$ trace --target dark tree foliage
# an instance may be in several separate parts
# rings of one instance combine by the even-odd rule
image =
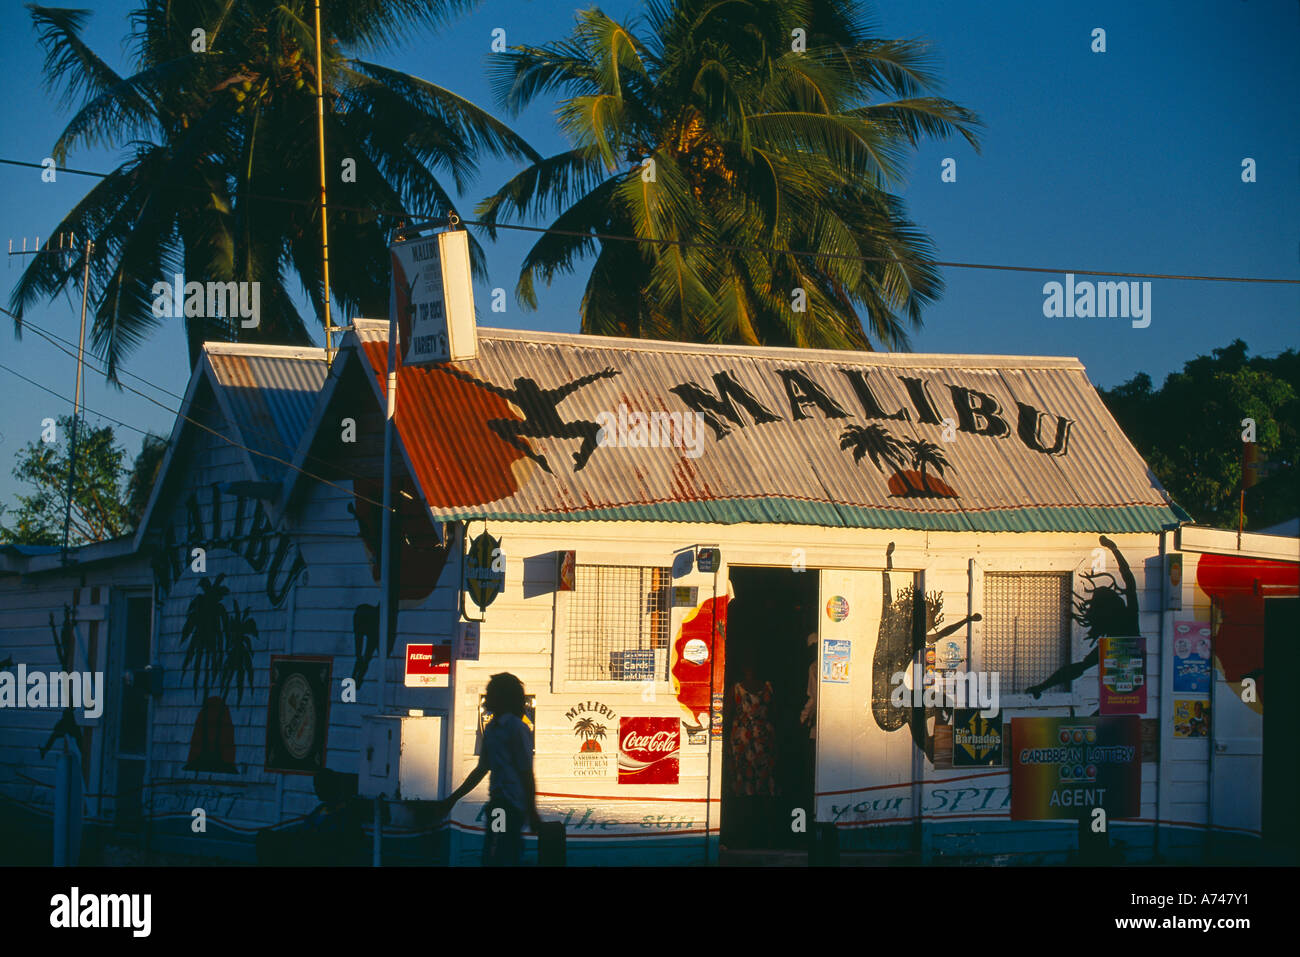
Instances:
[[[1258,483],[1246,489],[1245,528],[1260,529],[1300,515],[1296,466],[1300,442],[1300,355],[1292,348],[1275,357],[1249,357],[1247,344],[1240,339],[1187,362],[1182,371],[1169,375],[1160,389],[1154,388],[1151,378],[1143,372],[1112,390],[1098,390],[1105,403],[1162,484],[1198,523],[1231,528],[1237,525],[1239,496],[1243,475],[1243,420],[1254,419],[1258,455],[1264,460]]]

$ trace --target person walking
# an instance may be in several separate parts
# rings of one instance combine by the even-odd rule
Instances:
[[[489,801],[484,813],[486,827],[482,861],[484,866],[516,866],[522,862],[524,824],[528,823],[536,833],[541,831],[542,822],[536,807],[531,733],[524,721],[525,697],[524,687],[517,677],[506,672],[491,676],[485,694],[485,707],[493,715],[483,733],[479,764],[452,794],[434,805],[439,820],[446,816],[458,801],[476,788],[485,776],[489,776]]]

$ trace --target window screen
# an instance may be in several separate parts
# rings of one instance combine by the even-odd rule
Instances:
[[[998,673],[1001,694],[1018,694],[1045,680],[1070,660],[1070,629],[1071,575],[1038,573],[987,574],[984,579],[984,668]],[[1054,692],[1070,692],[1070,684],[1064,683],[1048,690]]]
[[[567,679],[572,680],[621,681],[667,680],[670,568],[578,565],[570,604],[567,652]]]

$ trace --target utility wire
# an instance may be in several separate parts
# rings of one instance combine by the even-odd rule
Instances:
[[[5,308],[0,305],[0,311],[14,319],[22,322],[23,328],[31,330],[51,345],[72,358],[77,360],[77,352],[72,351],[74,343],[58,334],[50,332],[28,319],[20,320]],[[292,446],[276,433],[271,433],[247,423],[238,423],[239,432],[245,434],[252,433],[290,452],[298,452],[298,446]],[[121,373],[154,389],[185,402],[185,397],[176,393],[143,376],[137,376],[132,372],[128,372],[124,369],[120,369]],[[167,411],[174,416],[180,414],[177,410],[146,395],[128,385],[118,382],[121,387],[130,393],[146,399]],[[83,356],[82,361],[91,367],[94,371],[107,376],[109,369],[102,364],[96,364],[94,359],[87,359]],[[224,417],[225,413],[202,406],[198,403],[191,402],[190,409]],[[332,463],[308,452],[306,459],[326,465],[333,464],[338,467],[337,463]],[[343,468],[339,468],[343,475],[355,482],[360,476]],[[367,503],[371,500],[360,495],[361,499]],[[308,471],[303,475],[312,475]],[[127,426],[127,428],[134,428],[134,426]],[[59,343],[65,343],[61,347]],[[158,438],[166,438],[164,435]]]
[[[190,417],[179,411],[172,410],[162,403],[127,386],[122,387],[157,405],[181,419],[235,447],[251,454],[272,460],[300,474],[350,495],[381,509],[384,505],[354,491],[349,490],[323,477],[302,469],[279,457],[252,449]],[[27,377],[0,363],[0,368],[64,401],[71,402],[67,397]],[[96,415],[145,435],[150,433],[99,412],[83,404],[83,408]]]
[[[491,231],[500,229],[610,241],[666,246],[797,256],[809,258],[892,263],[897,261],[896,257],[820,252],[793,249],[640,237],[589,231],[571,230],[462,219],[464,225],[477,226]],[[1109,276],[1150,279],[1300,285],[1300,279],[1291,278],[1224,276],[1185,274],[1168,274],[1091,269],[1026,266],[933,260],[932,265],[952,268],[1015,272]],[[335,210],[372,214],[378,213],[402,219],[420,218],[433,219],[440,215],[369,206],[357,207],[333,204]],[[313,207],[317,207],[319,201],[239,192],[238,198]],[[0,164],[40,169],[48,168],[41,164],[0,157]],[[107,179],[110,174],[62,167],[61,172]],[[200,190],[200,187],[175,186],[174,188]]]

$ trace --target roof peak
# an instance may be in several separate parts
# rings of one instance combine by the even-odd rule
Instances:
[[[476,334],[482,339],[553,343],[584,347],[695,355],[738,356],[772,359],[791,358],[804,362],[868,362],[896,366],[942,366],[960,368],[1054,368],[1083,370],[1084,366],[1078,358],[1065,356],[1034,356],[893,352],[728,345],[617,337],[529,330],[479,327]],[[352,326],[358,334],[386,338],[389,321],[385,319],[355,319]]]

